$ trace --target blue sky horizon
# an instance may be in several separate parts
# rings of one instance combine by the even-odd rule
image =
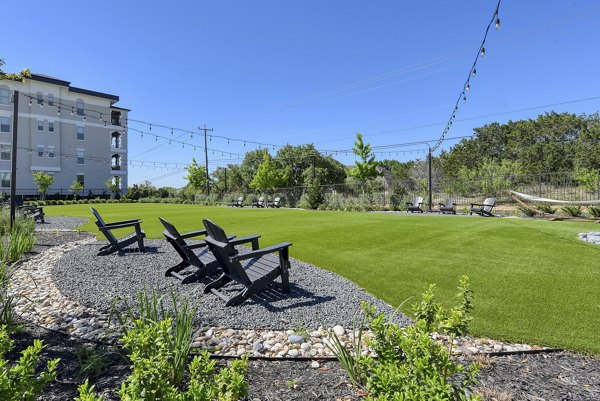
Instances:
[[[3,21],[0,31],[3,41],[0,56],[6,60],[5,71],[14,72],[26,68],[72,82],[76,86],[120,96],[119,106],[132,109],[130,119],[153,123],[151,133],[198,146],[185,146],[139,133],[150,131],[147,124],[129,121],[129,185],[149,180],[156,186],[185,186],[183,165],[195,158],[204,161],[202,136],[163,129],[159,125],[197,131],[202,125],[213,129],[209,155],[209,168],[241,162],[245,152],[259,147],[252,141],[276,145],[313,143],[320,151],[338,151],[334,157],[346,165],[354,162],[351,150],[357,131],[374,147],[438,139],[453,109],[494,10],[497,0],[451,2],[333,1],[280,2],[256,1],[206,2],[118,2],[111,0],[101,2],[35,2],[25,11]],[[532,118],[549,111],[592,114],[600,110],[600,58],[594,51],[600,31],[600,4],[592,0],[562,2],[537,0],[524,2],[502,1],[500,9],[501,30],[491,29],[486,42],[486,55],[477,63],[477,76],[471,79],[467,102],[461,104],[448,138],[472,135],[473,129],[489,123]],[[388,148],[377,159],[390,158],[402,161],[425,157],[426,145]],[[440,149],[448,149],[460,140],[445,140]]]

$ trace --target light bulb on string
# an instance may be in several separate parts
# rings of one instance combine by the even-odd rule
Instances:
[[[476,69],[474,68],[472,72],[472,76],[475,77],[476,77],[477,73]]]
[[[466,91],[470,91],[470,84],[467,82],[465,89]]]
[[[72,106],[70,114],[71,115],[75,114],[74,113],[74,109]]]
[[[29,106],[32,106],[32,100],[30,97],[29,102]]]
[[[60,115],[61,113],[60,105],[57,110],[57,115]]]
[[[39,102],[39,104],[40,108],[43,108],[43,100]]]
[[[86,115],[83,116],[83,121],[86,121]]]
[[[498,30],[501,28],[500,20],[498,16],[495,21],[495,29]]]
[[[171,132],[170,132],[172,136],[173,134],[173,128],[171,128]]]
[[[486,53],[485,48],[483,47],[481,47],[480,54],[481,57],[484,57]]]
[[[463,103],[466,103],[467,99],[466,96],[463,96]]]
[[[152,131],[152,124],[149,124],[149,131]]]

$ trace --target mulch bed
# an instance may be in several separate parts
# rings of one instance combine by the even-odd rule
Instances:
[[[559,400],[600,400],[600,359],[565,353],[542,353],[531,355],[516,355],[485,358],[480,359],[487,365],[478,375],[480,383],[478,390],[487,400],[524,400],[528,401]],[[248,378],[249,390],[248,400],[255,401],[286,400],[360,400],[359,393],[349,385],[344,372],[337,362],[321,362],[319,368],[312,368],[310,362],[285,360],[277,361],[257,360],[249,362]],[[97,345],[26,324],[23,332],[15,336],[15,351],[8,356],[13,360],[18,357],[17,351],[22,350],[36,338],[41,338],[46,346],[43,352],[43,362],[53,358],[61,358],[57,379],[44,390],[40,400],[72,400],[77,394],[77,385],[85,380],[85,375],[81,373],[77,355],[83,347],[93,348]],[[117,400],[116,391],[129,374],[129,365],[119,349],[100,348],[106,362],[101,372],[89,378],[98,393],[104,395],[106,401]],[[41,252],[49,247],[77,239],[78,233],[38,233],[38,241],[33,252]],[[224,365],[227,361],[219,361]]]

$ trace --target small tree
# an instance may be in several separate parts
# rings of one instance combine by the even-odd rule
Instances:
[[[355,178],[363,184],[367,181],[375,178],[380,175],[379,171],[377,169],[377,164],[370,145],[363,142],[362,134],[358,133],[356,135],[357,138],[354,144],[353,153],[361,159],[361,161],[357,161],[355,167],[350,171],[350,175]]]
[[[121,179],[118,175],[104,182],[105,186],[111,191],[111,199],[114,199],[115,195],[118,195],[120,190],[121,183]]]
[[[32,175],[34,181],[38,188],[38,192],[41,200],[45,200],[46,194],[48,189],[54,182],[54,177],[48,174],[43,171],[35,171]]]
[[[192,163],[184,168],[188,171],[188,175],[184,178],[189,181],[189,186],[194,190],[202,190],[206,188],[207,181],[206,172],[206,167],[197,163],[195,158],[192,158]]]
[[[285,175],[267,151],[264,151],[264,155],[263,160],[259,166],[255,175],[250,183],[250,187],[255,189],[264,190],[274,188],[278,188],[284,185],[286,179]]]
[[[84,190],[84,186],[82,182],[76,180],[71,184],[70,189],[70,191],[73,195],[74,200],[77,200],[77,197],[80,191]]]

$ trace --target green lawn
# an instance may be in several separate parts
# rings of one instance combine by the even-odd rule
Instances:
[[[96,208],[107,221],[142,217],[142,226],[149,238],[161,238],[162,227],[156,216],[167,218],[182,231],[201,228],[201,218],[209,218],[224,227],[227,232],[242,235],[257,233],[262,235],[261,245],[269,245],[283,241],[292,241],[291,256],[314,264],[342,275],[394,306],[410,298],[404,309],[406,313],[428,283],[436,283],[440,299],[447,302],[454,296],[459,276],[465,274],[470,277],[475,295],[475,307],[472,331],[474,335],[518,342],[532,343],[600,354],[600,247],[585,243],[577,239],[578,232],[600,231],[599,226],[591,223],[553,222],[518,219],[468,218],[453,216],[414,216],[371,213],[330,212],[294,210],[241,209],[187,205],[149,204],[97,204]],[[45,206],[46,215],[65,215],[86,217],[91,221],[81,229],[97,233],[88,205]]]

